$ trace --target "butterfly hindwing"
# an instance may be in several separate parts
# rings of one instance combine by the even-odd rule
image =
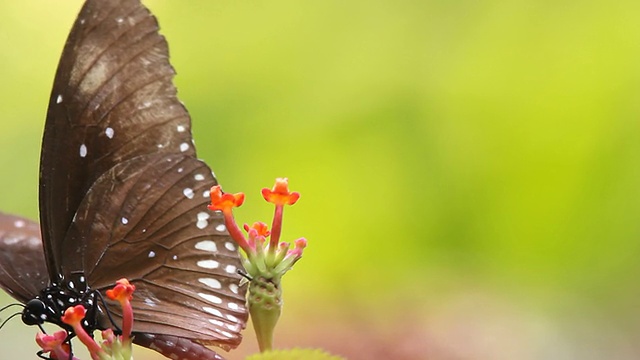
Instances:
[[[38,224],[28,219],[8,214],[0,213],[0,286],[19,301],[26,303],[50,282],[46,267],[40,235],[40,228]]]
[[[62,247],[70,253],[78,249],[84,249],[79,255],[65,258],[63,268],[70,273],[83,269],[93,289],[106,289],[121,277],[127,277],[137,288],[133,301],[135,318],[134,331],[189,337],[201,342],[234,347],[240,342],[240,331],[244,328],[247,317],[244,288],[239,288],[240,277],[236,272],[241,266],[236,247],[229,237],[221,214],[210,212],[206,207],[209,200],[208,188],[215,180],[206,164],[187,156],[158,154],[136,158],[117,165],[97,180],[81,204]],[[90,246],[94,242],[104,243],[102,247]],[[114,307],[113,313],[118,317],[118,309]]]

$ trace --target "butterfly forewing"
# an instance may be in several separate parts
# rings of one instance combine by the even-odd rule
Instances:
[[[193,156],[195,152],[192,145],[188,113],[178,99],[172,81],[175,72],[169,63],[166,40],[158,33],[157,20],[137,0],[107,1],[92,0],[86,2],[73,27],[62,54],[50,99],[41,154],[40,205],[41,220],[50,275],[55,276],[61,265],[63,255],[57,241],[64,236],[84,195],[98,178],[115,165],[141,155],[163,153],[180,153]]]

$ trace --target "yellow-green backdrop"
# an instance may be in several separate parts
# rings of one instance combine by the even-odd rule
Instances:
[[[250,0],[145,1],[159,19],[163,34],[168,38],[180,97],[190,110],[199,155],[211,165],[227,191],[248,193],[247,204],[237,212],[240,221],[269,220],[272,209],[261,201],[259,190],[280,176],[289,176],[292,189],[302,192],[302,201],[286,211],[284,237],[291,240],[304,235],[310,242],[303,259],[285,278],[285,309],[275,343],[281,347],[314,346],[356,359],[632,359],[640,357],[639,269],[640,234],[640,1],[376,0],[372,1]],[[0,3],[0,210],[37,218],[37,179],[41,136],[52,79],[67,34],[82,1],[24,0]],[[35,358],[35,331],[14,320],[0,332],[1,358]],[[229,354],[232,360],[257,350],[250,329],[240,350]],[[138,351],[137,358],[154,359],[159,355]],[[12,301],[2,293],[0,305]]]

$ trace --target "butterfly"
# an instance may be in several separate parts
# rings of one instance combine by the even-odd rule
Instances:
[[[237,347],[248,316],[245,301],[245,287],[240,286],[241,261],[236,246],[229,237],[221,214],[208,211],[209,188],[218,183],[208,166],[196,158],[189,114],[178,98],[172,80],[175,73],[169,62],[167,42],[159,33],[157,19],[137,0],[87,0],[74,23],[62,53],[50,98],[41,150],[39,192],[40,226],[30,220],[0,213],[0,286],[25,306],[21,319],[30,326],[48,322],[65,327],[59,319],[66,307],[80,303],[89,309],[86,326],[89,330],[109,328],[121,323],[122,315],[117,304],[100,296],[120,278],[126,278],[137,287],[132,302],[134,313],[134,343],[156,350],[168,357],[183,359],[219,359],[219,355],[202,345],[216,345],[226,349]]]

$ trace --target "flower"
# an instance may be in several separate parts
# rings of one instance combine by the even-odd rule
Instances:
[[[62,322],[72,327],[75,334],[80,341],[86,346],[90,353],[92,359],[96,360],[101,358],[104,352],[104,351],[86,331],[81,324],[86,314],[86,310],[83,305],[75,305],[77,306],[70,307],[65,310],[64,314],[61,318]]]
[[[248,233],[250,229],[255,229],[258,235],[265,237],[268,237],[270,234],[267,224],[266,224],[262,222],[256,222],[250,227],[249,228],[248,224],[244,224],[244,228]]]
[[[40,333],[36,334],[36,342],[42,349],[43,353],[51,353],[50,356],[51,359],[69,359],[69,344],[65,343],[67,336],[67,331],[61,330],[52,334],[52,335]],[[77,360],[74,356],[72,359]]]
[[[210,191],[211,205],[208,206],[209,209],[213,211],[219,210],[225,212],[230,211],[234,207],[238,207],[242,205],[244,201],[245,195],[242,193],[233,194],[227,193],[222,194],[221,186],[217,185],[212,187]]]
[[[116,286],[112,289],[106,291],[106,296],[112,300],[117,300],[121,305],[123,312],[123,326],[122,330],[123,342],[130,342],[130,336],[132,331],[133,317],[133,311],[131,303],[132,295],[135,290],[135,286],[129,283],[128,279],[122,278],[116,282]]]
[[[271,190],[267,188],[262,188],[262,194],[265,200],[274,204],[279,205],[291,205],[295,204],[300,197],[300,194],[297,192],[290,192],[288,188],[288,178],[277,178],[275,184]]]
[[[130,284],[126,277],[116,281],[116,286],[112,289],[106,290],[106,296],[112,300],[116,300],[122,303],[128,302],[132,299],[132,295],[135,290],[135,285]]]
[[[275,205],[275,211],[270,231],[264,222],[256,222],[251,226],[244,224],[245,235],[238,226],[233,216],[232,209],[241,205],[245,198],[243,193],[231,194],[223,194],[219,184],[210,189],[211,204],[207,207],[213,211],[222,211],[226,226],[232,239],[239,245],[246,255],[243,264],[250,280],[249,291],[249,308],[258,340],[259,346],[262,351],[271,349],[273,342],[273,331],[281,313],[282,301],[281,277],[302,257],[302,253],[307,244],[306,238],[296,239],[294,248],[290,250],[290,243],[280,242],[282,228],[284,205],[293,205],[300,199],[300,193],[289,191],[287,178],[277,178],[272,189],[264,188],[261,192],[264,199]]]
[[[209,210],[214,211],[222,211],[225,220],[226,226],[232,239],[248,254],[252,252],[252,248],[236,224],[232,214],[232,208],[242,206],[245,197],[243,193],[231,194],[227,193],[223,194],[220,185],[215,185],[210,190],[211,203],[208,207]]]

